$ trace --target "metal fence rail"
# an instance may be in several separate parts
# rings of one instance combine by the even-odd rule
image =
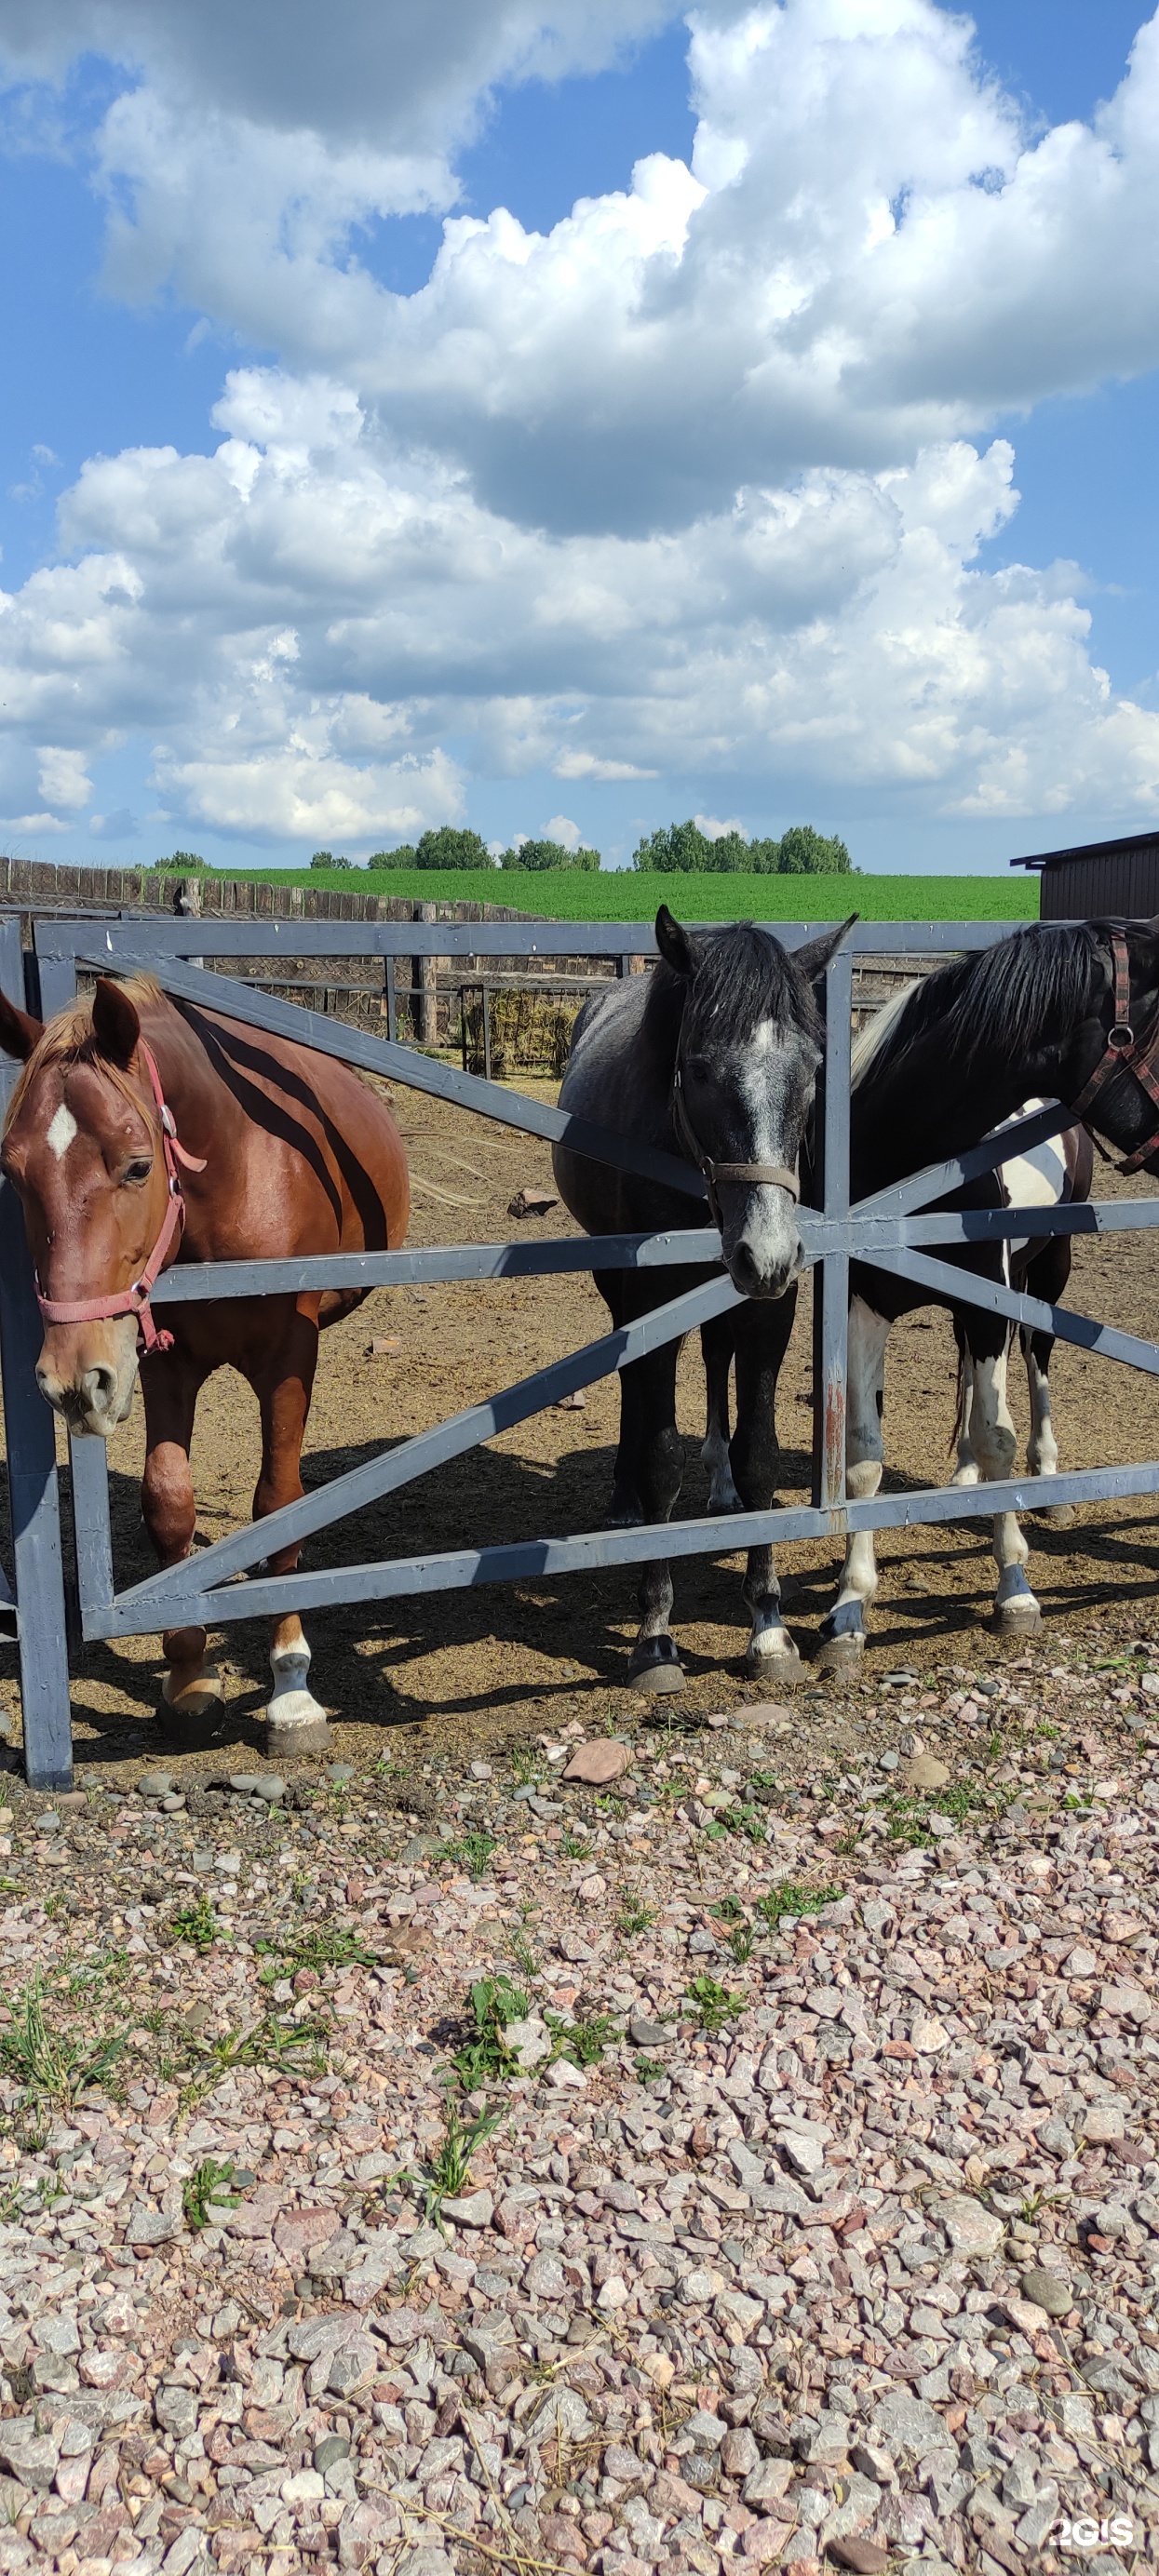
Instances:
[[[531,1277],[618,1267],[705,1264],[703,1283],[464,1413],[408,1440],[177,1565],[118,1592],[113,1568],[105,1443],[72,1442],[76,1622],[84,1640],[227,1622],[316,1607],[746,1548],[753,1544],[987,1516],[1042,1503],[1043,1481],[1028,1478],[850,1502],[845,1487],[845,1386],[849,1262],[854,1256],[1156,1376],[1159,1347],[946,1265],[934,1247],[1046,1232],[1110,1232],[1159,1224],[1159,1199],[1049,1209],[936,1212],[930,1202],[1069,1124],[1067,1112],[1051,1108],[852,1207],[849,1198],[849,1071],[853,958],[873,954],[937,956],[990,945],[1009,934],[1009,924],[860,924],[826,971],[826,1052],[817,1112],[821,1205],[799,1212],[805,1260],[820,1269],[814,1304],[814,1466],[809,1504],[270,1576],[252,1570],[275,1549],[304,1539],[741,1301],[719,1264],[719,1235],[704,1224],[647,1235],[468,1245],[283,1261],[174,1266],[157,1283],[156,1305],[295,1289]],[[18,924],[0,920],[0,985],[14,999],[47,1015],[69,1005],[83,971],[151,972],[167,992],[535,1135],[704,1199],[702,1176],[688,1165],[417,1051],[212,970],[211,959],[511,955],[629,959],[656,955],[651,924],[378,923],[60,918],[36,921],[34,956],[21,960]],[[38,1787],[63,1787],[71,1777],[65,1570],[60,1541],[53,1420],[32,1379],[41,1333],[15,1195],[0,1187],[0,1327],[28,1776]],[[1159,1491],[1159,1461],[1051,1477],[1052,1504]],[[815,936],[818,925],[775,925],[789,948]]]

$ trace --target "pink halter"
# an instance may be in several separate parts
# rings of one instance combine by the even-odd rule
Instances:
[[[98,1298],[64,1301],[45,1298],[36,1280],[36,1296],[43,1320],[50,1325],[109,1319],[132,1313],[137,1317],[145,1351],[167,1352],[173,1345],[173,1333],[155,1328],[149,1300],[176,1235],[179,1239],[186,1217],[178,1165],[189,1171],[204,1171],[205,1159],[191,1155],[180,1145],[172,1112],[166,1104],[155,1058],[142,1037],[137,1050],[147,1068],[160,1124],[162,1145],[169,1185],[169,1201],[163,1226],[139,1278],[129,1288]]]

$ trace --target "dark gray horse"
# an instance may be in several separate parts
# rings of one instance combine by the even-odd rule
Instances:
[[[737,1427],[727,1451],[705,1448],[713,1474],[713,1508],[766,1509],[773,1500],[778,1459],[774,1412],[775,1383],[794,1320],[801,1248],[796,1216],[796,1170],[821,1057],[822,1021],[813,987],[850,923],[789,954],[771,933],[750,923],[690,934],[662,905],[655,924],[661,962],[653,973],[617,984],[584,1006],[559,1098],[563,1108],[701,1166],[710,1184],[704,1223],[718,1210],[725,1264],[745,1303],[702,1332],[707,1369],[735,1350]],[[678,1343],[675,1339],[621,1372],[621,1426],[610,1517],[615,1526],[667,1520],[680,1492],[684,1457],[674,1409]],[[561,1196],[587,1233],[687,1228],[694,1203],[663,1186],[555,1148],[554,1165]],[[771,1546],[750,1550],[743,1590],[752,1623],[747,1665],[782,1688],[799,1680],[803,1667],[783,1622]],[[628,1675],[637,1689],[679,1689],[684,1677],[669,1626],[673,1593],[668,1562],[644,1567],[638,1597],[642,1620]],[[594,1274],[617,1328],[699,1284],[705,1267]]]

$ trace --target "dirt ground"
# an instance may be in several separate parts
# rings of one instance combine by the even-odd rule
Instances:
[[[317,1694],[335,1714],[340,1752],[364,1759],[395,1729],[413,1734],[410,1748],[467,1756],[578,1714],[597,1724],[615,1715],[635,1624],[631,1569],[313,1613],[309,1621]],[[318,1485],[602,1333],[607,1314],[589,1278],[378,1291],[356,1315],[325,1333],[304,1466],[306,1485]],[[616,1380],[589,1388],[584,1410],[553,1409],[309,1543],[310,1566],[599,1527],[605,1518],[617,1429]],[[995,1578],[986,1523],[882,1534],[881,1581],[862,1691],[900,1662],[920,1671],[957,1660],[995,1660],[1007,1652],[986,1630]],[[504,1238],[517,1229],[507,1207],[519,1185],[551,1186],[549,1149],[534,1140],[400,1088],[394,1099],[413,1169],[412,1244]],[[1075,1631],[1109,1603],[1150,1619],[1159,1557],[1157,1505],[1149,1500],[1084,1507],[1070,1530],[1030,1522],[1032,1579],[1047,1620]],[[949,1475],[955,1360],[949,1319],[931,1308],[894,1329],[886,1373],[887,1489],[921,1485]],[[1159,1454],[1159,1392],[1149,1377],[1059,1346],[1052,1375],[1061,1464],[1078,1468]],[[153,1757],[163,1743],[155,1715],[161,1666],[158,1641],[135,1639],[82,1651],[74,1687],[78,1763],[117,1767]],[[690,1686],[669,1710],[695,1717],[739,1698],[747,1623],[740,1595],[741,1558],[691,1560],[677,1566],[674,1624]],[[194,1456],[202,1546],[247,1517],[259,1459],[257,1412],[242,1380],[222,1371],[201,1397]],[[1159,1312],[1151,1238],[1126,1236],[1076,1244],[1070,1303],[1137,1333],[1159,1339]],[[214,1750],[255,1748],[266,1694],[266,1632],[256,1623],[231,1626],[219,1639],[228,1713]],[[782,1499],[807,1498],[810,1442],[809,1289],[805,1285],[781,1391]],[[120,1585],[152,1570],[139,1509],[142,1424],[140,1404],[110,1453],[114,1550]],[[831,1543],[802,1543],[780,1551],[787,1615],[806,1656],[831,1593],[841,1551]],[[688,1452],[682,1512],[704,1506],[703,1377],[695,1338],[681,1356],[678,1404]],[[6,1648],[0,1705],[18,1731],[16,1656]],[[1098,1164],[1095,1190],[1105,1196],[1137,1189]],[[1025,1440],[1026,1382],[1014,1368],[1011,1399]],[[562,1207],[525,1230],[576,1232]],[[372,1335],[398,1335],[397,1354],[368,1357]],[[553,1098],[556,1086],[528,1081],[524,1087]]]

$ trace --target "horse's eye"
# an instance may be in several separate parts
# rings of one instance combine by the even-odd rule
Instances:
[[[124,1179],[126,1183],[135,1184],[144,1183],[150,1178],[153,1166],[151,1157],[134,1159],[126,1168]]]
[[[707,1079],[709,1070],[706,1058],[700,1055],[694,1055],[689,1059],[688,1070],[694,1079],[700,1081]]]

